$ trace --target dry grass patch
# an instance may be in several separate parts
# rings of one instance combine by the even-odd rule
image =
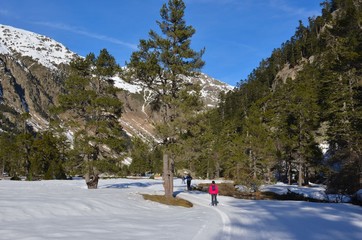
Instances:
[[[190,202],[181,198],[173,197],[170,198],[163,195],[158,195],[142,194],[142,195],[144,199],[168,205],[185,207],[189,208],[193,207],[193,204]]]
[[[218,183],[219,195],[228,196],[233,196],[238,193],[237,192],[233,183]],[[198,184],[197,189],[198,190],[205,192],[208,192],[208,189],[210,185],[210,183],[200,183],[202,184]]]
[[[236,189],[233,183],[218,183],[219,191],[219,195],[228,196],[241,199],[250,199],[254,200],[261,199],[269,199],[271,198],[267,198],[260,192],[241,192]],[[203,191],[204,192],[208,192],[208,187],[209,189],[210,184],[203,183],[198,185],[197,190]]]

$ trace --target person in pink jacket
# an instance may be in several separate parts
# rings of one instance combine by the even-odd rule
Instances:
[[[211,196],[211,202],[212,206],[217,206],[218,200],[217,202],[218,187],[215,183],[215,181],[212,181],[212,183],[209,187],[209,193]]]

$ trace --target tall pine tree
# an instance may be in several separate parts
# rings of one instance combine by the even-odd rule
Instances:
[[[198,52],[191,49],[191,37],[195,34],[195,29],[191,26],[186,25],[184,18],[185,4],[182,0],[169,0],[168,4],[164,4],[160,10],[161,20],[157,22],[162,34],[152,30],[149,33],[149,39],[145,40],[140,40],[139,51],[133,52],[128,66],[133,77],[139,80],[149,90],[153,91],[154,97],[151,104],[154,110],[160,111],[163,121],[161,126],[159,126],[159,135],[162,139],[165,146],[164,159],[164,180],[165,196],[172,197],[173,193],[173,173],[175,153],[172,150],[182,130],[177,125],[185,112],[181,114],[180,109],[192,111],[200,103],[197,99],[198,95],[198,88],[197,84],[191,83],[186,78],[194,75],[204,64],[201,58],[205,50]]]

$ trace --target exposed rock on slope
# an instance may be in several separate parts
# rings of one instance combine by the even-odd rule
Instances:
[[[77,55],[61,44],[50,38],[31,32],[4,25],[0,25],[0,105],[1,111],[0,122],[4,117],[14,123],[18,122],[18,118],[20,114],[25,112],[29,113],[31,117],[27,122],[36,130],[46,129],[49,111],[49,107],[56,103],[65,78],[66,69],[70,61]],[[115,79],[115,86],[124,90],[120,96],[124,104],[124,111],[122,119],[120,121],[125,131],[130,135],[137,135],[147,139],[154,138],[154,130],[152,122],[146,113],[145,104],[145,98],[148,95],[139,86],[130,84],[117,77]],[[219,93],[222,91],[228,91],[233,89],[233,87],[209,77],[202,73],[198,78],[188,78],[189,81],[198,81],[202,87],[202,97],[206,106],[213,107],[217,105]],[[0,128],[5,129],[3,121]],[[157,116],[152,116],[152,118],[157,120]]]
[[[4,25],[0,25],[0,102],[2,105],[2,114],[12,122],[17,122],[17,118],[20,114],[25,112],[30,113],[31,119],[28,120],[28,124],[32,125],[36,130],[46,127],[49,106],[53,104],[59,94],[64,76],[64,69],[75,55],[59,43],[47,37],[30,32]]]

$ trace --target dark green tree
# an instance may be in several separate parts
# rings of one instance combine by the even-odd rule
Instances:
[[[18,154],[19,152],[17,147],[15,143],[15,135],[7,132],[1,132],[0,135],[0,168],[1,174],[0,172],[0,177],[2,177],[4,172],[8,173],[11,177],[18,176],[22,167],[19,161]]]
[[[319,85],[317,81],[319,75],[314,67],[309,65],[305,65],[303,71],[300,71],[296,79],[292,81],[288,81],[284,87],[274,93],[275,102],[272,106],[274,113],[273,125],[275,129],[275,137],[277,144],[277,151],[284,157],[285,165],[288,169],[288,179],[290,183],[290,174],[292,169],[296,168],[298,175],[298,183],[301,185],[308,181],[308,170],[311,161],[320,156],[311,154],[316,153],[317,145],[315,141],[315,134],[320,125],[320,111],[318,95]]]
[[[146,172],[153,171],[153,165],[151,157],[151,150],[149,146],[141,139],[136,137],[132,139],[132,155],[131,153],[132,162],[130,166],[129,167],[130,172],[133,174],[137,174],[141,175],[145,173]]]
[[[319,60],[318,66],[321,73],[321,87],[320,91],[321,105],[323,109],[323,120],[328,127],[327,135],[330,148],[329,151],[330,158],[328,159],[331,167],[332,173],[329,180],[329,185],[330,189],[352,193],[361,188],[362,184],[362,173],[361,142],[362,136],[361,125],[362,119],[361,102],[362,35],[359,24],[362,20],[361,5],[358,1],[349,0],[345,1],[331,1],[331,11],[338,9],[338,13],[333,20],[334,20],[333,28],[327,28],[323,35],[328,41],[326,52]]]
[[[113,82],[109,77],[115,75],[120,68],[115,62],[114,58],[103,48],[97,58],[94,54],[89,54],[85,59],[79,58],[72,62],[69,76],[65,83],[65,92],[59,98],[59,108],[62,119],[65,119],[66,127],[74,133],[74,146],[75,156],[82,158],[81,165],[85,171],[86,181],[89,187],[97,187],[97,183],[91,186],[92,179],[98,179],[98,175],[100,171],[108,171],[107,166],[110,166],[109,162],[116,161],[119,166],[121,159],[116,160],[112,158],[113,153],[120,155],[125,148],[125,142],[122,136],[122,128],[119,123],[118,120],[122,112],[122,104],[117,95],[117,89],[113,86]]]
[[[14,160],[17,162],[17,167],[18,171],[16,172],[14,176],[19,176],[18,174],[23,175],[21,176],[26,176],[28,180],[32,180],[31,165],[30,155],[31,155],[34,138],[30,133],[21,133],[16,136],[16,145],[18,149],[18,159]]]
[[[34,141],[32,145],[32,150],[30,155],[31,167],[31,173],[34,178],[55,179],[65,179],[66,175],[63,166],[64,158],[62,158],[62,153],[60,147],[64,144],[60,142],[66,140],[64,139],[55,137],[51,132],[44,132],[38,134]]]
[[[198,52],[191,49],[191,37],[195,34],[195,29],[191,26],[186,25],[184,18],[184,14],[186,6],[182,0],[169,0],[168,4],[164,4],[160,10],[161,20],[157,22],[162,34],[158,34],[156,31],[150,30],[148,40],[140,40],[139,46],[139,50],[132,54],[128,67],[133,77],[139,80],[147,89],[152,91],[154,95],[153,100],[151,104],[153,108],[161,113],[164,125],[159,127],[159,135],[166,147],[164,154],[164,178],[165,196],[172,197],[173,193],[173,172],[175,155],[172,151],[173,146],[182,130],[174,123],[180,123],[180,106],[183,110],[189,108],[180,105],[194,104],[196,102],[189,99],[198,96],[197,90],[198,88],[197,84],[189,82],[186,77],[194,76],[197,72],[204,64],[201,58],[205,50]],[[195,110],[192,107],[189,111]]]

